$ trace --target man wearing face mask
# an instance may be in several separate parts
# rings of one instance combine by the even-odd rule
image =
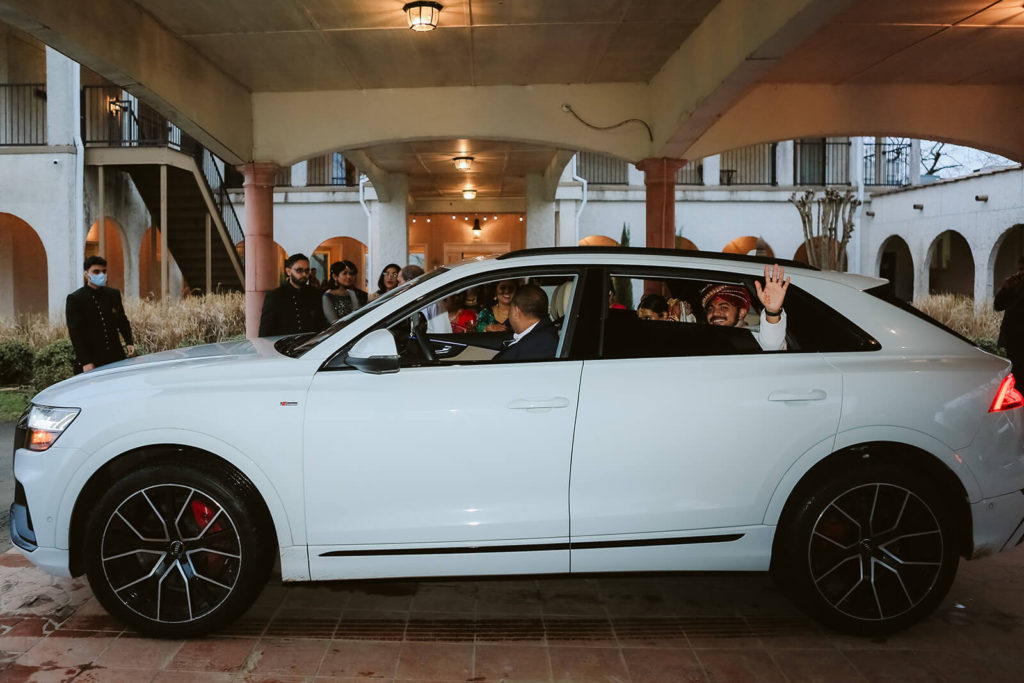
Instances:
[[[88,372],[96,368],[134,355],[132,329],[124,311],[120,290],[106,286],[107,276],[107,261],[99,256],[91,256],[84,260],[84,286],[68,295],[66,301],[66,322],[76,358],[75,372]],[[127,347],[122,349],[121,338]]]
[[[310,262],[304,254],[297,253],[290,256],[284,263],[287,281],[276,289],[267,292],[263,304],[259,332],[260,337],[276,336],[321,331],[326,325],[321,298],[322,294],[318,289],[308,286],[308,279],[310,271]]]

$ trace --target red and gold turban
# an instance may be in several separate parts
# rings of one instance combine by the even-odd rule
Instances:
[[[709,303],[715,299],[721,299],[741,309],[749,309],[751,305],[751,300],[749,292],[745,287],[738,285],[714,284],[710,284],[701,289],[701,299],[702,307],[706,309]]]

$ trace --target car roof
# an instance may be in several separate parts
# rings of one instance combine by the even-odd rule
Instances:
[[[693,260],[703,261],[701,267],[713,266],[717,261],[722,268],[727,270],[736,265],[755,266],[778,264],[788,271],[802,276],[833,281],[861,291],[887,283],[885,279],[837,271],[823,271],[807,264],[787,259],[777,259],[772,257],[693,250],[635,247],[580,246],[576,247],[551,247],[518,250],[501,255],[489,262],[493,264],[512,262],[538,257],[550,264],[550,257],[565,256],[576,262],[595,255],[594,263],[623,262],[618,259],[609,257],[627,257],[623,260],[629,263],[631,257],[647,260],[653,258],[666,261],[666,265],[680,265]]]

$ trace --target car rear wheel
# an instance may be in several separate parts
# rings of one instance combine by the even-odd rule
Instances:
[[[86,572],[94,593],[109,612],[141,633],[159,637],[178,638],[202,635],[234,619],[255,600],[267,579],[273,562],[274,534],[269,519],[251,484],[235,473],[222,470],[207,471],[177,464],[162,463],[145,466],[118,480],[97,500],[85,537]]]
[[[845,472],[820,481],[801,495],[779,529],[780,538],[773,567],[774,574],[798,604],[817,619],[838,630],[859,635],[881,635],[907,627],[930,613],[947,593],[955,575],[958,562],[956,531],[940,493],[917,474],[891,467],[868,466],[860,471]]]

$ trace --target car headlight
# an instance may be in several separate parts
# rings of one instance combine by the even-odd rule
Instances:
[[[57,439],[80,413],[80,408],[69,408],[31,405],[19,422],[19,427],[25,430],[26,435],[23,446],[29,450],[36,451],[44,451],[50,448]]]

